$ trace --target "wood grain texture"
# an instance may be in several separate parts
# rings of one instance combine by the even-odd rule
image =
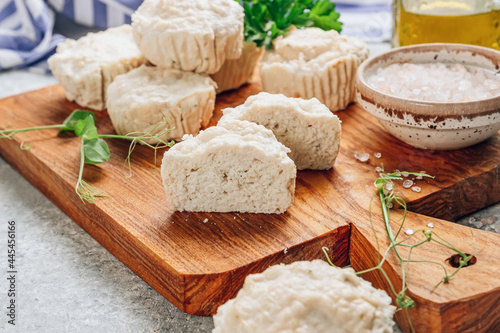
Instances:
[[[29,151],[19,150],[22,134],[11,140],[0,140],[0,152],[7,161],[107,249],[177,307],[189,314],[212,315],[218,306],[234,296],[248,274],[264,271],[269,265],[323,257],[321,247],[328,246],[335,263],[341,266],[351,263],[358,270],[375,265],[377,247],[368,219],[369,204],[374,192],[373,182],[378,175],[374,168],[383,164],[386,170],[426,171],[436,176],[435,180],[415,180],[423,190],[419,193],[398,186],[395,192],[407,200],[414,213],[408,214],[407,225],[416,228],[425,228],[426,221],[433,220],[437,233],[470,253],[474,250],[468,228],[438,219],[453,219],[500,200],[500,140],[498,135],[487,142],[467,149],[451,152],[418,151],[387,134],[375,119],[353,104],[348,110],[338,113],[343,122],[341,150],[334,169],[329,171],[303,171],[298,173],[295,202],[287,213],[279,215],[226,213],[222,214],[174,212],[167,205],[159,171],[160,155],[155,166],[153,153],[145,147],[137,147],[132,162],[133,178],[123,178],[123,162],[127,154],[128,142],[107,139],[113,157],[106,164],[85,167],[84,180],[108,193],[109,197],[98,200],[95,205],[85,204],[74,193],[79,163],[79,139],[68,134],[58,135],[52,130],[26,133],[25,140],[33,145]],[[500,327],[500,236],[492,233],[473,231],[480,249],[476,265],[464,269],[451,283],[441,286],[432,294],[428,291],[443,276],[436,265],[416,264],[411,266],[411,294],[417,302],[417,308],[410,310],[414,325],[422,332],[487,332]],[[17,128],[60,123],[77,105],[66,101],[61,86],[55,86],[0,100],[0,126],[8,123]],[[241,104],[247,97],[260,91],[259,84],[252,84],[234,92],[219,95],[211,126],[220,118],[222,108]],[[427,245],[414,252],[415,258],[444,262],[451,254],[439,247]],[[103,111],[97,114],[97,124],[100,133],[114,133],[109,119]],[[401,283],[396,261],[391,257],[386,268],[395,286]],[[380,215],[375,206],[373,220],[379,240],[385,240]],[[388,288],[378,274],[366,274],[366,278],[379,287]],[[355,152],[371,153],[369,161],[363,164],[354,158]],[[407,332],[408,326],[403,315],[396,318]],[[376,152],[383,154],[380,159],[373,157]],[[381,251],[388,245],[381,241]]]

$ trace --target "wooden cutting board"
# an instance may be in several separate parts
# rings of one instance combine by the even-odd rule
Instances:
[[[452,220],[500,200],[500,134],[472,148],[448,152],[416,150],[386,133],[375,119],[354,104],[348,110],[337,113],[342,120],[343,132],[340,152],[333,171],[298,171],[295,201],[287,213],[280,215],[251,214],[179,213],[170,210],[162,186],[160,174],[161,153],[155,164],[152,150],[138,146],[132,158],[133,178],[125,179],[123,164],[129,147],[126,141],[108,140],[112,156],[105,164],[85,167],[84,180],[105,191],[110,197],[100,199],[93,205],[83,203],[73,192],[78,173],[80,140],[68,134],[58,135],[54,129],[27,133],[24,139],[33,146],[28,152],[18,149],[24,135],[17,135],[14,140],[0,140],[0,152],[8,162],[108,250],[178,308],[190,314],[209,315],[214,314],[218,306],[234,296],[241,286],[246,275],[262,271],[272,264],[323,258],[322,246],[328,247],[334,263],[341,266],[350,264],[356,269],[365,269],[376,265],[377,251],[376,239],[369,223],[369,205],[375,190],[373,183],[378,175],[374,168],[383,164],[386,170],[424,171],[435,176],[435,180],[417,180],[415,185],[421,187],[419,194],[398,184],[395,192],[407,200],[412,213],[408,213],[406,226],[416,229],[427,228],[427,222],[434,222],[434,231],[468,253],[472,253],[475,249],[469,228],[442,220]],[[474,236],[479,250],[476,264],[465,268],[447,284],[430,291],[443,275],[440,266],[422,263],[412,264],[410,270],[411,282],[409,294],[417,303],[409,312],[417,332],[500,332],[500,235],[475,229]],[[65,100],[62,88],[58,85],[0,100],[0,124],[20,128],[60,123],[78,106]],[[218,95],[216,111],[211,126],[220,118],[222,108],[242,104],[247,97],[260,91],[260,86],[254,83],[235,92]],[[447,265],[446,261],[453,253],[439,246],[426,244],[413,252],[413,260],[435,260]],[[372,218],[382,254],[388,246],[378,205],[374,203]],[[385,268],[396,287],[402,285],[398,262],[390,255]],[[97,123],[100,133],[114,133],[106,112],[97,113]],[[378,287],[388,288],[380,274],[372,273],[362,276]],[[400,311],[396,317],[403,330],[409,331],[408,323]],[[355,152],[371,154],[369,160],[363,164],[354,157]],[[393,209],[393,220],[397,221],[400,211]],[[374,157],[374,153],[381,153],[381,158]]]

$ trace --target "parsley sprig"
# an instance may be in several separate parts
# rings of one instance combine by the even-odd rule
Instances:
[[[343,24],[337,20],[341,15],[335,11],[335,4],[329,0],[236,0],[243,6],[245,14],[244,25],[245,42],[255,42],[258,47],[264,46],[268,49],[272,48],[272,43],[274,39],[287,33],[293,25],[298,28],[307,27],[316,27],[326,30],[335,30],[340,32]]]

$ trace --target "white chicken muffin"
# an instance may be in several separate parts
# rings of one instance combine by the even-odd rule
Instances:
[[[262,273],[247,276],[243,286],[234,299],[219,307],[214,319],[215,327],[212,333],[300,333],[304,332],[325,333],[393,333],[393,315],[396,308],[391,305],[391,298],[382,290],[376,289],[368,282],[358,277],[353,269],[333,267],[321,260],[295,262],[289,265],[278,265],[270,267]]]
[[[253,42],[244,42],[242,54],[238,59],[230,60],[226,60],[223,65],[218,71],[210,76],[217,84],[217,93],[219,93],[230,90],[236,89],[247,83],[252,82],[253,76],[258,62],[261,58],[264,52],[264,47],[259,47]]]
[[[335,30],[326,31],[316,28],[294,29],[286,37],[275,40],[273,50],[266,52],[263,60],[260,74],[262,79],[263,90],[270,93],[280,93],[290,97],[298,97],[308,99],[315,97],[332,111],[337,111],[345,108],[355,99],[355,80],[357,68],[369,55],[369,51],[364,41],[351,37],[341,36]]]
[[[146,133],[152,131],[153,136],[164,130],[164,126],[158,126],[164,119],[171,131],[165,133],[161,136],[161,140],[180,140],[184,134],[196,134],[202,126],[207,126],[214,110],[215,100],[215,84],[208,76],[190,72],[185,72],[174,69],[163,69],[158,67],[142,66],[118,77],[108,88],[107,103],[108,113],[116,132],[121,135],[137,132]],[[148,140],[152,143],[158,140]]]
[[[260,213],[284,213],[292,204],[295,190],[296,170],[295,163],[286,155],[290,150],[278,142],[272,132],[260,125],[244,121],[232,120],[200,132],[196,137],[188,136],[165,153],[162,163],[161,172],[166,193],[171,209],[179,211]]]
[[[141,50],[150,62],[158,66],[166,68],[175,68],[187,71],[210,74],[216,73],[227,59],[236,59],[240,57],[243,43],[243,9],[235,0],[145,0],[132,17],[132,24],[134,39]]]
[[[262,125],[271,130],[280,142],[291,150],[289,156],[295,163],[298,170],[309,169],[324,170],[332,168],[338,153],[341,134],[341,123],[338,117],[332,113],[329,109],[315,98],[308,100],[287,97],[281,94],[271,94],[263,92],[247,98],[245,103],[234,108],[227,108],[223,110],[223,116],[219,122],[225,121],[229,119],[246,120]]]
[[[49,58],[48,63],[52,72],[64,89],[67,99],[75,102],[82,106],[97,110],[105,109],[106,102],[105,98],[107,88],[116,77],[144,64],[148,63],[147,59],[143,56],[133,39],[130,25],[123,25],[101,32],[88,34],[77,40],[68,39],[64,42],[58,45],[56,54]]]

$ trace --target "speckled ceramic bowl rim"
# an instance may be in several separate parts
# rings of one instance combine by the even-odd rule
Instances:
[[[476,101],[454,103],[446,102],[432,102],[401,98],[385,93],[370,86],[365,79],[365,75],[372,67],[376,66],[380,63],[386,63],[391,64],[399,61],[387,62],[393,57],[397,56],[402,53],[438,53],[445,50],[449,52],[455,52],[456,56],[457,62],[463,63],[460,59],[460,53],[466,53],[473,56],[478,55],[482,56],[490,61],[497,71],[500,67],[500,52],[493,49],[471,45],[459,44],[433,43],[432,44],[422,44],[397,48],[371,58],[362,63],[357,72],[357,88],[360,95],[359,97],[367,102],[394,112],[403,112],[423,117],[465,117],[470,118],[478,116],[483,116],[500,112],[500,96],[482,100]],[[464,63],[474,65],[474,62],[468,61]]]

